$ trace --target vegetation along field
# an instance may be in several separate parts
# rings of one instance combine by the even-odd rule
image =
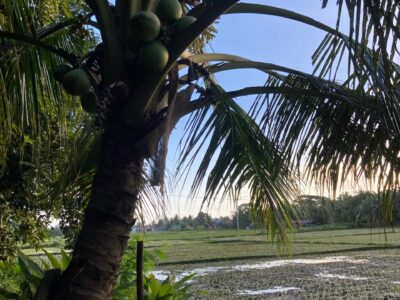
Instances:
[[[192,283],[191,289],[196,292],[195,299],[396,299],[400,299],[400,236],[399,229],[395,227],[395,232],[386,232],[386,239],[383,229],[361,229],[318,231],[298,233],[294,242],[290,247],[291,255],[278,255],[276,246],[267,241],[266,236],[253,230],[231,231],[201,231],[162,233],[149,233],[145,235],[145,245],[148,250],[161,247],[168,257],[159,263],[155,272],[156,278],[163,279],[168,272],[173,272],[178,279],[193,272],[197,274]]]

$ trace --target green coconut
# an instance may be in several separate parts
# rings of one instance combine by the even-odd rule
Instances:
[[[174,33],[177,34],[178,34],[184,31],[185,30],[198,19],[194,18],[196,17],[188,16],[184,16],[178,20],[174,25]]]
[[[66,74],[62,80],[62,84],[65,90],[70,94],[76,96],[80,96],[85,94],[89,92],[91,85],[91,83],[89,78],[85,71],[81,69],[74,69]]]
[[[130,27],[133,37],[141,41],[145,42],[149,42],[153,40],[158,36],[160,32],[161,24],[159,19],[156,14],[149,11],[141,11],[132,18],[130,23]]]
[[[62,63],[64,64],[57,65],[54,69],[53,71],[55,79],[60,82],[62,82],[63,79],[66,74],[72,70],[73,70],[73,66],[72,65],[67,63]]]
[[[162,70],[167,65],[169,57],[168,51],[164,44],[159,41],[153,41],[143,45],[140,51],[139,56],[140,61],[144,66],[153,71],[158,72]]]
[[[182,16],[183,12],[181,4],[178,0],[160,0],[157,6],[156,12],[161,21],[170,24],[174,23],[179,20]]]
[[[95,113],[97,104],[98,102],[98,98],[96,94],[94,92],[90,91],[89,92],[85,94],[80,97],[81,107],[82,105],[83,110],[89,113]]]

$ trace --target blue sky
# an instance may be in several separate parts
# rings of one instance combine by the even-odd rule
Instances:
[[[255,61],[268,62],[311,73],[313,69],[310,57],[325,35],[322,31],[301,23],[277,17],[261,15],[240,14],[236,15],[223,16],[217,25],[218,34],[207,51],[239,55]],[[270,5],[288,9],[306,15],[333,27],[336,23],[337,12],[336,1],[331,0],[327,8],[321,9],[321,0],[262,0],[257,1],[242,1]],[[200,208],[201,192],[198,198],[187,199],[189,184],[179,185],[169,193],[169,205],[167,211],[167,215],[171,216],[178,213],[182,216],[190,214],[197,214]],[[265,75],[260,72],[247,70],[219,73],[217,79],[226,90],[233,90],[248,86],[264,85]],[[168,168],[173,170],[176,162],[176,149],[181,136],[184,123],[182,121],[177,127],[171,138],[167,163]],[[228,215],[235,209],[231,202],[220,206],[218,203],[208,211],[213,216]],[[247,108],[253,97],[248,97],[237,100]],[[249,196],[243,193],[241,202],[248,202]]]

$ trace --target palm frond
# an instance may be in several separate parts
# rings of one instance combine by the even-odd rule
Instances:
[[[290,10],[284,9],[277,7],[266,5],[247,3],[238,3],[224,14],[248,14],[246,13],[255,14],[260,14],[264,15],[275,16],[300,22],[314,27],[320,29],[329,33],[336,34],[336,30],[312,18]]]
[[[279,233],[278,238],[285,242],[289,241],[288,228],[290,232],[292,224],[289,215],[291,211],[290,200],[296,192],[293,178],[286,162],[272,142],[266,138],[254,120],[218,85],[213,80],[210,85],[213,90],[213,108],[210,113],[210,107],[206,107],[193,114],[186,129],[178,170],[192,170],[197,155],[201,153],[203,157],[194,177],[192,187],[192,193],[197,193],[206,179],[203,206],[211,206],[217,197],[224,201],[232,193],[238,195],[241,189],[249,189],[251,198],[251,206],[256,213],[259,221],[267,226],[272,234]],[[200,150],[203,146],[207,147],[204,155]]]
[[[399,149],[395,138],[399,136],[396,115],[399,104],[396,89],[392,89],[389,99],[385,92],[371,90],[372,82],[367,90],[359,81],[355,87],[351,82],[353,76],[343,83],[333,81],[310,74],[273,64],[254,62],[241,57],[217,53],[197,55],[190,58],[193,62],[202,64],[217,60],[215,65],[207,65],[203,68],[210,73],[246,68],[257,69],[267,74],[268,78],[265,87],[249,87],[236,91],[226,92],[225,96],[234,97],[259,93],[268,95],[257,99],[253,105],[251,114],[255,120],[263,110],[260,124],[268,133],[269,137],[281,145],[283,151],[299,166],[305,159],[309,177],[316,180],[321,184],[329,184],[334,192],[343,183],[350,173],[357,179],[363,176],[373,179],[382,186],[387,184],[387,188],[394,188],[397,183],[398,164],[395,158]],[[379,76],[370,71],[368,76]],[[319,54],[326,51],[317,50]],[[399,77],[395,73],[393,79]],[[368,50],[371,56],[373,50]],[[397,64],[391,63],[396,68]]]
[[[350,40],[356,41],[360,45],[352,50],[355,57],[362,57],[366,47],[370,47],[375,52],[379,54],[387,63],[394,58],[394,55],[398,54],[398,41],[400,38],[399,22],[400,4],[397,0],[385,0],[381,1],[363,0],[358,1],[354,0],[349,1],[337,0],[338,12],[337,30],[339,30],[341,25],[342,20],[341,15],[345,7],[347,9],[349,22],[349,31],[348,35]],[[326,0],[324,6],[329,2]]]
[[[60,142],[60,148],[65,142],[68,136],[67,124],[71,124],[81,117],[75,112],[79,106],[72,98],[63,93],[59,85],[53,78],[52,68],[61,62],[58,56],[47,51],[29,44],[18,42],[0,36],[0,48],[2,49],[0,59],[0,115],[1,141],[0,162],[5,162],[5,156],[13,141],[18,140],[25,135],[31,139],[36,153],[48,153],[51,146],[51,138],[46,145],[41,137],[43,132],[53,133]],[[0,28],[12,32],[30,34],[33,40],[35,35],[42,32],[39,28],[43,22],[37,15],[37,8],[29,6],[26,1],[7,1],[2,7],[3,17]],[[90,40],[82,41],[78,35],[72,33],[69,29],[65,28],[44,37],[41,41],[54,48],[61,48],[70,53],[79,53],[84,49],[90,47]],[[39,155],[32,155],[33,159],[37,159]]]
[[[398,183],[399,166],[397,156],[399,151],[398,136],[394,130],[384,121],[388,118],[384,104],[380,98],[372,95],[367,95],[361,90],[352,90],[334,83],[329,86],[335,90],[328,90],[324,96],[312,93],[324,91],[323,87],[330,88],[322,79],[319,86],[305,78],[293,74],[288,76],[282,81],[275,78],[271,79],[267,82],[267,87],[293,88],[305,90],[297,95],[281,94],[270,95],[260,100],[256,105],[264,105],[264,114],[261,121],[262,125],[269,133],[270,138],[281,144],[282,149],[298,166],[306,168],[308,176],[323,185],[328,184],[334,193],[338,187],[343,185],[348,175],[352,175],[356,180],[364,176],[382,186],[387,185],[387,188],[394,188]],[[253,110],[259,112],[259,106]]]

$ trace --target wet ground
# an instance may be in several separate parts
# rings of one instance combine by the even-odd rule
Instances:
[[[174,272],[178,278],[193,272],[197,274],[192,283],[192,290],[197,291],[196,299],[400,299],[400,249],[389,249],[342,253],[338,255],[311,255],[289,259],[263,259],[195,264],[162,266],[164,267],[155,273],[161,279],[168,271]]]

